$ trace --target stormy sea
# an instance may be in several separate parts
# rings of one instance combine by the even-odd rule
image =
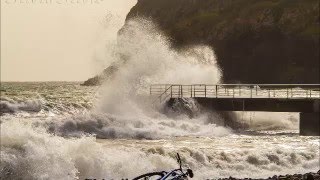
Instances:
[[[198,113],[199,105],[193,99],[185,99],[181,104],[192,110],[192,117],[178,111],[165,113],[152,105],[154,100],[148,93],[150,85],[158,83],[202,84],[212,84],[221,83],[221,70],[217,65],[214,50],[204,45],[195,45],[177,50],[173,49],[169,39],[148,19],[136,19],[126,22],[124,26],[116,32],[117,38],[106,42],[105,56],[107,65],[118,67],[116,72],[100,86],[80,86],[81,82],[1,82],[1,156],[0,179],[84,179],[88,178],[101,179],[113,179],[132,178],[147,172],[169,170],[178,167],[175,157],[176,153],[180,153],[184,165],[192,169],[195,175],[194,179],[213,179],[230,177],[245,178],[266,178],[279,175],[316,172],[320,169],[319,154],[319,137],[299,136],[298,130],[299,122],[297,113],[278,113],[236,112],[235,121],[240,125],[236,128],[223,125],[224,117],[213,111]]]
[[[80,86],[79,83],[55,82],[43,83],[3,83],[1,94],[1,162],[0,173],[1,179],[84,179],[88,178],[105,179],[112,179],[131,178],[147,172],[169,170],[178,167],[175,158],[175,153],[179,152],[186,166],[192,168],[195,174],[195,179],[238,177],[265,178],[279,175],[315,172],[319,171],[319,137],[305,136],[298,136],[298,118],[296,114],[280,113],[273,114],[248,112],[238,115],[240,123],[245,124],[245,129],[239,130],[217,125],[221,117],[212,113],[198,115],[191,119],[187,115],[173,116],[168,116],[152,109],[143,103],[127,97],[116,96],[119,92],[114,90],[111,97],[104,94],[105,88]],[[188,106],[195,104],[186,100]],[[102,102],[98,99],[110,99]]]

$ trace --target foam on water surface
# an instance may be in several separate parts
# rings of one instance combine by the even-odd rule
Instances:
[[[25,178],[30,179],[66,179],[103,178],[109,179],[130,178],[148,171],[168,170],[177,166],[174,157],[176,151],[180,153],[186,165],[194,170],[196,179],[226,177],[230,176],[239,177],[264,177],[271,176],[275,174],[302,173],[319,170],[319,145],[313,142],[319,141],[318,137],[307,137],[280,135],[269,136],[268,134],[256,136],[252,135],[231,134],[223,137],[195,137],[191,136],[173,137],[169,139],[147,140],[127,139],[97,140],[91,136],[83,136],[79,138],[66,138],[47,133],[46,129],[40,126],[35,128],[30,122],[22,122],[18,120],[2,123],[1,142],[1,177],[9,179]]]
[[[214,178],[231,176],[242,177],[264,177],[276,174],[300,173],[319,170],[319,145],[317,137],[301,137],[296,134],[298,121],[295,114],[282,113],[272,116],[258,113],[254,116],[238,114],[237,119],[247,126],[250,131],[236,131],[231,128],[217,125],[221,118],[214,112],[198,113],[197,103],[192,100],[184,100],[183,105],[196,115],[192,117],[179,113],[172,116],[152,107],[153,100],[147,95],[149,86],[154,83],[213,84],[220,82],[221,71],[217,65],[214,50],[204,45],[197,45],[174,50],[168,38],[163,35],[152,21],[143,19],[136,19],[126,23],[117,40],[106,51],[106,63],[120,66],[113,78],[98,88],[82,87],[73,83],[13,83],[5,84],[1,96],[1,118],[1,179],[83,179],[87,178],[108,179],[130,178],[151,171],[160,171],[178,167],[174,157],[177,152],[181,153],[186,165],[194,170],[196,179]],[[278,133],[279,129],[285,132]]]

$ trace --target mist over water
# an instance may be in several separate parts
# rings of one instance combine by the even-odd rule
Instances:
[[[144,19],[135,19],[127,22],[118,34],[118,39],[110,45],[106,51],[106,64],[111,64],[120,68],[112,78],[97,89],[82,89],[77,86],[64,89],[55,88],[51,91],[46,90],[42,96],[49,95],[43,98],[39,104],[32,103],[28,105],[16,100],[1,99],[2,106],[15,110],[3,116],[1,124],[1,178],[8,179],[72,179],[99,178],[111,179],[132,178],[145,172],[168,170],[177,166],[174,158],[175,152],[180,152],[186,164],[194,170],[196,179],[212,178],[233,176],[240,177],[264,177],[276,174],[299,173],[310,171],[317,171],[319,167],[319,140],[315,137],[300,137],[296,135],[284,135],[274,136],[267,133],[259,135],[246,135],[235,133],[231,128],[217,125],[220,117],[215,112],[198,113],[199,107],[193,99],[184,99],[184,105],[191,109],[195,115],[192,119],[184,114],[172,115],[164,114],[152,105],[154,100],[148,96],[149,85],[157,83],[194,84],[212,84],[219,83],[221,78],[221,71],[217,65],[214,51],[206,45],[200,45],[186,48],[179,51],[172,49],[169,39],[163,35],[152,21]],[[259,113],[254,116],[238,114],[238,118],[254,130],[294,130],[297,123],[296,115],[281,114],[268,116]],[[31,113],[25,106],[33,108],[34,104],[38,105],[37,111]],[[27,90],[22,90],[11,97],[22,96]],[[62,90],[71,93],[63,99],[63,94],[59,94]],[[86,98],[91,97],[88,92],[94,94],[89,102]]]

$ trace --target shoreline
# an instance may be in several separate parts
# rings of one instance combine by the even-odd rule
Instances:
[[[297,174],[289,175],[291,174],[283,175],[275,175],[271,177],[265,178],[257,178],[259,179],[253,178],[236,178],[231,176],[227,178],[220,178],[217,180],[271,180],[269,179],[274,180],[320,180],[320,170],[317,172],[310,172],[302,174]]]

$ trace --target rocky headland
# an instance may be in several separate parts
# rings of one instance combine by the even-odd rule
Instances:
[[[141,17],[153,20],[168,37],[172,40],[173,48],[178,49],[197,44],[203,44],[211,46],[215,51],[218,63],[223,71],[223,79],[225,83],[292,83],[296,84],[303,83],[320,83],[319,70],[319,0],[267,0],[261,1],[249,0],[138,0],[137,4],[133,7],[127,17],[126,22],[133,18]],[[101,81],[103,74],[88,81],[83,85],[94,84]]]

